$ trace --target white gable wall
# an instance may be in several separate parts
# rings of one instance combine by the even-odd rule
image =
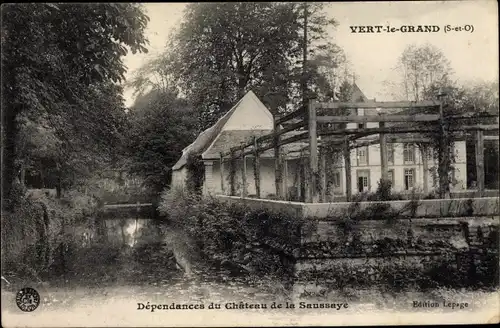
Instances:
[[[273,129],[273,119],[272,115],[269,111],[255,95],[253,92],[248,92],[244,97],[234,112],[221,130],[241,130],[264,129]]]

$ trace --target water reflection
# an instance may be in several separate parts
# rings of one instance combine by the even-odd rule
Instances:
[[[140,243],[151,241],[155,241],[160,237],[158,231],[149,219],[109,219],[105,221],[107,240],[111,245],[127,245],[131,247],[137,246]]]

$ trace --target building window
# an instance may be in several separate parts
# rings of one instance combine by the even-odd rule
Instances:
[[[404,169],[404,180],[405,190],[410,190],[414,187],[415,179],[415,170],[413,169]]]
[[[363,192],[369,190],[370,182],[370,171],[368,170],[358,170],[357,173],[357,184],[358,192]]]
[[[387,159],[388,163],[393,165],[394,163],[394,144],[390,143],[388,143],[387,146]]]
[[[455,167],[451,167],[450,170],[450,181],[454,186],[457,182],[456,169]]]
[[[395,181],[394,170],[392,169],[390,170],[388,170],[388,178],[390,182],[391,180],[391,188],[393,188],[395,183]]]
[[[404,144],[403,155],[405,164],[406,163],[414,163],[415,161],[415,148],[413,144]]]
[[[358,123],[358,129],[364,129],[366,127],[366,123]]]
[[[368,146],[363,147],[357,148],[357,156],[358,166],[363,165],[368,165]]]

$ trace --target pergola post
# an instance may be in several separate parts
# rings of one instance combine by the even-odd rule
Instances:
[[[236,192],[235,185],[235,170],[236,172],[235,163],[235,158],[234,151],[231,151],[230,154],[230,182],[229,180],[230,186],[230,194],[231,196],[235,196]]]
[[[446,127],[446,122],[444,118],[443,105],[443,101],[440,99],[439,110],[440,122],[439,159],[438,167],[439,175],[439,190],[440,198],[448,199],[450,198],[449,179],[450,155],[449,152],[449,144],[448,135]],[[440,94],[440,98],[444,96],[444,94]]]
[[[308,103],[308,121],[309,143],[309,169],[310,173],[309,190],[309,197],[308,202],[318,202],[318,190],[317,186],[318,178],[318,159],[317,132],[316,111],[315,104],[313,100]]]
[[[282,161],[283,167],[283,199],[286,200],[288,199],[288,164],[286,156],[283,156],[283,163]]]
[[[304,175],[304,162],[302,154],[301,153],[298,163],[298,186],[297,195],[298,201],[301,201],[302,199],[302,186],[303,186],[302,182]]]
[[[242,163],[241,170],[242,178],[242,182],[241,197],[244,198],[247,196],[247,173],[246,160],[246,156],[242,156]]]
[[[282,180],[281,157],[281,151],[279,143],[281,138],[279,134],[280,130],[280,126],[277,122],[277,118],[275,115],[273,118],[274,132],[275,134],[273,139],[274,145],[275,168],[275,181],[276,197],[281,200],[282,194]]]
[[[260,184],[260,159],[258,149],[258,142],[256,137],[254,137],[254,168],[253,166],[254,172],[254,178],[256,194],[256,197],[259,198],[261,197]]]
[[[388,168],[387,147],[387,141],[386,134],[384,133],[380,133],[380,148],[381,170],[381,177],[383,181],[388,180]],[[379,122],[379,126],[381,129],[385,128],[385,122]]]
[[[349,145],[349,140],[347,136],[346,135],[344,143],[343,152],[345,171],[346,179],[345,177],[346,195],[346,201],[350,203],[352,196],[352,192],[351,171],[351,161]]]
[[[224,161],[223,154],[221,151],[220,156],[220,174],[221,192],[223,194],[225,194],[224,179]]]
[[[475,146],[476,168],[476,176],[478,192],[478,196],[481,197],[484,195],[484,188],[485,190],[484,184],[485,180],[484,171],[484,134],[482,130],[476,130],[475,135]]]
[[[429,148],[427,144],[423,144],[421,149],[423,168],[423,190],[426,195],[429,191],[428,181],[429,179],[428,157]]]
[[[326,157],[325,148],[321,148],[320,155],[320,166],[319,170],[320,174],[320,202],[326,202],[327,175],[326,172]]]

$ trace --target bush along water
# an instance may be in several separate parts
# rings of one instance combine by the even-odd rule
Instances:
[[[71,272],[76,262],[83,261],[78,255],[79,250],[89,246],[96,235],[97,228],[95,218],[98,207],[97,199],[75,192],[70,192],[61,198],[57,198],[49,194],[31,195],[21,188],[16,198],[16,202],[12,211],[2,213],[2,275],[10,278],[9,281],[27,281],[41,283],[59,276],[63,276]]]
[[[175,243],[178,248],[184,248],[185,257],[190,259],[194,266],[208,266],[218,271],[222,271],[232,275],[274,275],[282,277],[290,276],[293,270],[294,264],[293,254],[300,246],[300,227],[304,222],[296,218],[292,218],[288,215],[272,214],[263,210],[251,210],[242,206],[224,204],[211,197],[202,197],[182,189],[172,189],[163,194],[161,203],[159,208],[160,212],[168,218],[168,230],[177,232],[173,234],[179,237],[179,231],[184,238],[166,236],[170,239],[178,239]]]

